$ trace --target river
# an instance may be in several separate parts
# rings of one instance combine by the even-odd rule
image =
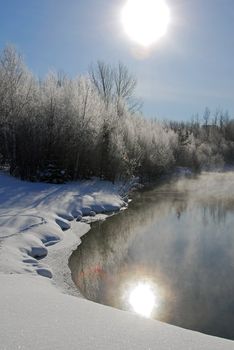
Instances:
[[[86,298],[102,304],[138,313],[170,324],[216,336],[234,339],[234,173],[205,173],[195,178],[186,178],[169,181],[157,186],[135,192],[128,209],[101,222],[94,223],[88,233],[82,239],[82,243],[71,256],[69,262],[73,280]]]

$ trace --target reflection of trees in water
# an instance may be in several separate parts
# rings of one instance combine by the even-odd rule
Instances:
[[[209,202],[203,202],[204,220],[204,224],[208,224],[207,223],[210,217],[216,224],[225,223],[226,218],[228,214],[228,213],[232,213],[234,210],[234,199],[230,198],[224,199],[225,198],[222,198],[218,199],[210,199]]]
[[[234,271],[234,241],[232,228],[234,223],[232,215],[234,208],[234,199],[221,196],[216,197],[204,194],[203,198],[195,192],[184,191],[182,185],[180,190],[174,189],[173,185],[165,185],[153,190],[136,193],[129,209],[109,219],[102,224],[96,223],[82,241],[81,245],[71,258],[72,274],[74,280],[86,297],[99,302],[121,307],[118,298],[119,289],[122,281],[136,275],[144,275],[148,274],[166,290],[165,300],[158,316],[162,320],[170,323],[215,335],[234,338],[233,330],[234,318],[234,281],[230,278]]]

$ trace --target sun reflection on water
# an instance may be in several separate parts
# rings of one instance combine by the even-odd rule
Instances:
[[[131,286],[128,291],[127,296],[127,300],[131,310],[140,315],[144,317],[148,318],[152,317],[155,313],[160,304],[160,294],[158,289],[157,286],[149,281],[139,281]]]

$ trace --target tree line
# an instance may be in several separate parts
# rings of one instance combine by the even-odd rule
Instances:
[[[191,122],[185,123],[145,119],[140,111],[141,103],[134,95],[137,82],[126,66],[120,63],[114,67],[99,61],[91,66],[88,73],[72,79],[62,73],[51,72],[43,79],[39,79],[30,72],[20,54],[12,46],[8,46],[0,53],[0,165],[9,167],[10,174],[26,180],[60,182],[96,176],[113,181],[138,176],[143,180],[150,180],[170,171],[176,166],[188,166],[197,170],[214,166],[233,161],[234,139],[234,122],[226,112],[218,111],[213,114],[207,109],[201,119],[197,115]]]

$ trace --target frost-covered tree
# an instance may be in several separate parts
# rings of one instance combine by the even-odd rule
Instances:
[[[89,72],[90,78],[95,87],[107,106],[108,106],[112,103],[115,107],[117,111],[117,114],[120,118],[124,113],[124,107],[127,106],[129,111],[135,112],[140,110],[141,105],[140,100],[134,97],[134,96],[137,83],[136,78],[131,74],[126,66],[120,62],[117,66],[112,66],[105,63],[99,60],[95,65],[91,65]]]
[[[19,130],[25,122],[25,119],[30,111],[30,105],[32,101],[35,90],[35,82],[32,76],[26,67],[20,54],[11,46],[7,46],[3,51],[0,57],[0,115],[1,137],[1,152],[3,153],[3,157],[9,161],[10,168],[10,172],[13,173],[17,166],[17,152],[22,140],[22,134],[19,134]]]

